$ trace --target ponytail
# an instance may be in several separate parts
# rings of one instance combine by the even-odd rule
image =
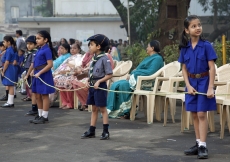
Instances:
[[[189,39],[187,35],[186,34],[185,30],[184,30],[181,35],[181,40],[179,45],[179,49],[180,49],[187,46],[188,44]]]
[[[56,60],[58,56],[56,51],[53,47],[51,40],[51,38],[48,42],[50,48],[52,53],[52,59],[55,60]]]

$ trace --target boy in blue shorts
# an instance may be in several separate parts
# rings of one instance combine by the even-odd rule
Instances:
[[[87,105],[92,105],[92,110],[90,127],[89,130],[84,133],[81,137],[82,138],[94,138],[95,136],[96,122],[98,117],[98,113],[99,109],[102,114],[103,118],[103,132],[101,136],[100,140],[104,140],[109,139],[110,134],[109,136],[108,126],[109,128],[108,119],[108,115],[106,107],[107,95],[107,91],[102,90],[97,88],[100,88],[107,89],[106,81],[110,79],[111,78],[113,73],[109,58],[106,55],[104,51],[105,51],[105,47],[109,45],[109,39],[105,36],[101,34],[97,34],[87,39],[87,42],[89,39],[90,43],[90,46],[89,46],[91,53],[94,53],[94,56],[90,66],[89,77],[89,85],[94,87],[90,87],[87,101]]]

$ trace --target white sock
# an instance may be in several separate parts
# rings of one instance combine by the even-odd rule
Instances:
[[[38,109],[39,116],[41,117],[43,112],[43,109]]]
[[[48,117],[48,111],[43,111],[42,114],[43,117],[46,118]]]
[[[14,95],[16,95],[16,87],[14,85]]]
[[[200,140],[201,139],[196,139],[196,141],[198,144],[199,146]]]
[[[200,146],[204,146],[206,149],[206,142],[201,142],[200,140],[199,144],[199,148]]]
[[[14,104],[14,95],[10,95],[9,93],[8,98],[8,99],[7,103],[10,104]]]

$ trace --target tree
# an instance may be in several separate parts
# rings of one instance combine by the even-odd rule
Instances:
[[[230,30],[230,20],[229,22],[230,14],[230,9],[229,0],[211,0],[211,3],[210,0],[198,0],[198,1],[203,7],[203,9],[204,11],[211,10],[213,14],[213,16],[210,16],[209,22],[214,25],[213,26],[214,31],[209,35],[207,39],[211,42],[212,42],[219,36],[225,33],[229,30]]]
[[[149,34],[149,39],[157,39],[161,44],[162,49],[167,45],[173,44],[174,43],[180,39],[181,34],[184,29],[184,23],[183,25],[184,20],[187,16],[189,5],[191,0],[161,0],[159,4],[158,20],[154,30],[153,32]]]
[[[157,13],[158,5],[157,6],[158,1],[156,0],[128,0],[134,5],[129,9],[130,11],[130,29],[131,41],[133,42],[138,41],[138,42],[142,41],[146,41],[148,33],[152,32],[153,29],[155,25],[154,25],[157,19],[158,11]],[[110,0],[111,2],[118,12],[120,16],[124,26],[128,34],[128,24],[127,13],[127,9],[124,4],[122,4],[120,0]]]
[[[36,11],[41,12],[43,17],[49,17],[53,16],[53,0],[42,0],[42,5],[41,6],[37,6],[35,9]]]

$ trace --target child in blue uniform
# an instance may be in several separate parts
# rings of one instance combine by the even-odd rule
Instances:
[[[103,140],[109,139],[109,135],[108,128],[109,127],[108,120],[108,115],[106,107],[107,95],[107,91],[102,90],[97,88],[102,88],[107,89],[106,81],[110,79],[111,78],[113,73],[109,58],[106,55],[104,51],[105,51],[105,47],[109,45],[109,39],[105,36],[101,34],[97,34],[87,39],[87,42],[89,39],[90,43],[90,50],[94,55],[93,60],[90,66],[89,79],[89,85],[94,87],[90,87],[87,101],[87,105],[92,105],[92,110],[91,121],[89,130],[84,133],[81,137],[82,138],[91,138],[95,137],[96,122],[96,120],[97,122],[99,107],[103,117],[103,132],[100,139]]]
[[[54,93],[55,89],[51,87],[44,84],[38,77],[39,77],[46,83],[52,86],[54,86],[53,78],[52,74],[51,69],[53,66],[53,57],[54,59],[53,53],[54,51],[50,35],[47,31],[41,31],[37,33],[36,38],[36,42],[38,47],[40,47],[35,56],[34,61],[34,76],[32,84],[32,92],[35,93],[36,97],[37,107],[38,105],[38,110],[39,118],[37,115],[35,118],[32,122],[36,124],[43,124],[48,121],[49,101],[49,94]]]
[[[1,63],[1,66],[0,67],[2,68],[4,64],[3,61],[3,57],[6,51],[6,47],[4,46],[3,42],[4,41],[0,42],[0,48],[1,54],[0,55],[1,61],[0,59]],[[9,92],[7,85],[6,87],[6,93],[2,98],[1,96],[0,101],[7,101],[8,100],[8,96]]]
[[[15,59],[15,52],[12,46],[15,44],[15,43],[12,37],[10,36],[6,36],[4,37],[4,41],[3,43],[6,48],[6,52],[3,57],[2,60],[2,61],[4,64],[3,68],[1,72],[2,76],[2,83],[4,86],[8,86],[9,94],[8,93],[8,98],[7,102],[1,107],[14,107],[14,82],[16,82],[16,71],[14,66],[13,63]]]
[[[202,28],[200,20],[196,15],[191,15],[186,18],[184,22],[184,29],[180,45],[180,56],[178,61],[182,63],[182,71],[183,75],[186,85],[186,91],[189,93],[185,95],[185,100],[186,110],[191,112],[193,117],[194,125],[196,140],[196,145],[187,150],[183,151],[187,155],[197,155],[198,159],[208,159],[208,150],[206,146],[206,140],[208,127],[207,116],[207,111],[211,111],[216,110],[216,101],[214,95],[214,90],[215,66],[214,62],[217,58],[216,54],[212,46],[209,42],[204,40],[202,36]],[[195,92],[207,93],[207,96],[203,95],[195,94]],[[190,39],[186,36],[189,35]]]
[[[26,39],[27,47],[28,50],[25,56],[25,57],[22,67],[26,70],[26,74],[24,78],[24,80],[27,80],[27,82],[29,85],[30,86],[26,85],[27,93],[27,98],[24,98],[24,101],[31,99],[32,105],[32,110],[29,111],[25,114],[28,115],[32,115],[34,116],[38,114],[38,110],[36,100],[36,98],[34,93],[32,93],[31,87],[32,79],[31,75],[30,75],[33,69],[33,67],[34,57],[37,51],[36,42],[36,36],[32,35]]]

